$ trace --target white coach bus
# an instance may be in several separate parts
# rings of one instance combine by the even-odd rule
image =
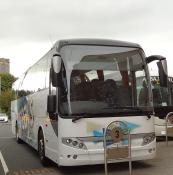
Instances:
[[[173,112],[173,77],[167,77],[169,78],[164,80],[167,81],[167,85],[165,86],[164,87],[162,83],[160,83],[160,79],[159,76],[151,76],[152,89],[153,93],[153,101],[155,116],[155,120],[154,124],[155,126],[155,130],[156,136],[165,136],[166,134],[166,129],[165,131],[166,125],[165,127],[166,121],[166,117],[169,112]],[[169,129],[170,128],[173,128],[173,126],[172,124],[168,124]],[[173,137],[173,135],[169,133],[169,136]]]
[[[23,141],[27,143],[37,150],[42,163],[46,165],[47,157],[61,166],[67,166],[97,164],[104,164],[103,135],[103,128],[113,121],[117,120],[126,122],[131,131],[132,145],[132,160],[139,160],[150,159],[154,157],[156,153],[156,142],[154,128],[153,107],[153,100],[149,73],[147,64],[157,59],[162,68],[165,63],[165,59],[160,56],[154,56],[146,57],[141,47],[137,44],[126,42],[109,40],[87,39],[75,39],[71,40],[61,40],[56,43],[51,50],[36,63],[32,66],[14,83],[13,88],[17,98],[11,103],[12,129],[16,137],[18,143]],[[147,90],[143,92],[144,98],[137,93],[137,89],[142,88],[142,83],[135,80],[140,76],[145,77]]]
[[[158,68],[155,63],[156,62],[151,62],[153,63],[149,64],[150,77],[152,89],[153,97],[154,117],[155,115],[154,119],[155,133],[157,137],[164,136],[166,136],[166,117],[169,112],[173,112],[173,76],[169,76],[169,78],[165,73],[165,76],[162,75],[162,73],[160,73]],[[136,81],[143,81],[143,78],[145,77],[138,77],[140,78]],[[173,125],[169,123],[168,126],[168,128],[173,128]],[[173,134],[170,134],[169,132],[169,136],[173,137]],[[167,69],[165,72],[167,73]]]

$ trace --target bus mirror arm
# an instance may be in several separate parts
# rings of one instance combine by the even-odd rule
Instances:
[[[47,111],[49,114],[50,115],[54,115],[56,112],[56,95],[48,95],[47,100]]]
[[[160,61],[165,60],[167,59],[163,56],[159,55],[152,55],[148,57],[146,57],[146,63],[148,64],[154,61]]]

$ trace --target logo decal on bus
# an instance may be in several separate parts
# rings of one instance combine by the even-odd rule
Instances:
[[[103,137],[103,127],[104,129],[103,125],[100,125],[92,122],[88,122],[87,125],[87,131],[88,133],[92,133],[92,136],[97,137]],[[141,126],[139,125],[137,125],[137,124],[125,121],[122,122],[125,122],[127,125],[128,129],[132,130],[137,128]],[[123,144],[127,144],[127,141],[125,140],[124,139]],[[100,141],[92,141],[95,143],[102,142]],[[123,127],[125,126],[119,126],[123,129],[124,129]]]

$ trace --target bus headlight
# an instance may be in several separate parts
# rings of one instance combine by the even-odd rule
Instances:
[[[80,142],[79,147],[81,150],[84,146],[84,144],[82,143],[81,144]]]
[[[69,144],[73,141],[71,139],[66,139],[66,144]]]
[[[79,144],[76,140],[74,141],[72,141],[72,145],[75,147]]]
[[[148,133],[150,134],[145,134],[147,135],[143,136],[143,141],[142,146],[145,145],[146,145],[152,142],[155,138],[155,133]]]
[[[76,138],[62,138],[62,143],[69,146],[80,149],[87,149],[86,145],[80,140]]]

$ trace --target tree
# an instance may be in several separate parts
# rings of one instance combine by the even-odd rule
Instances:
[[[12,91],[12,84],[16,79],[13,75],[6,73],[2,73],[0,74],[1,80],[1,85],[0,89],[1,87],[0,102],[0,112],[2,112],[7,113],[7,114],[9,117],[10,119],[10,110],[11,102],[14,98],[14,95]]]
[[[7,90],[3,92],[2,92],[0,96],[0,104],[1,112],[2,112],[6,113],[9,117],[10,119],[10,115],[11,103],[12,99],[13,101],[14,96],[11,90]]]
[[[16,79],[14,76],[8,73],[0,73],[1,81],[1,90],[2,92],[12,88],[12,84]]]

